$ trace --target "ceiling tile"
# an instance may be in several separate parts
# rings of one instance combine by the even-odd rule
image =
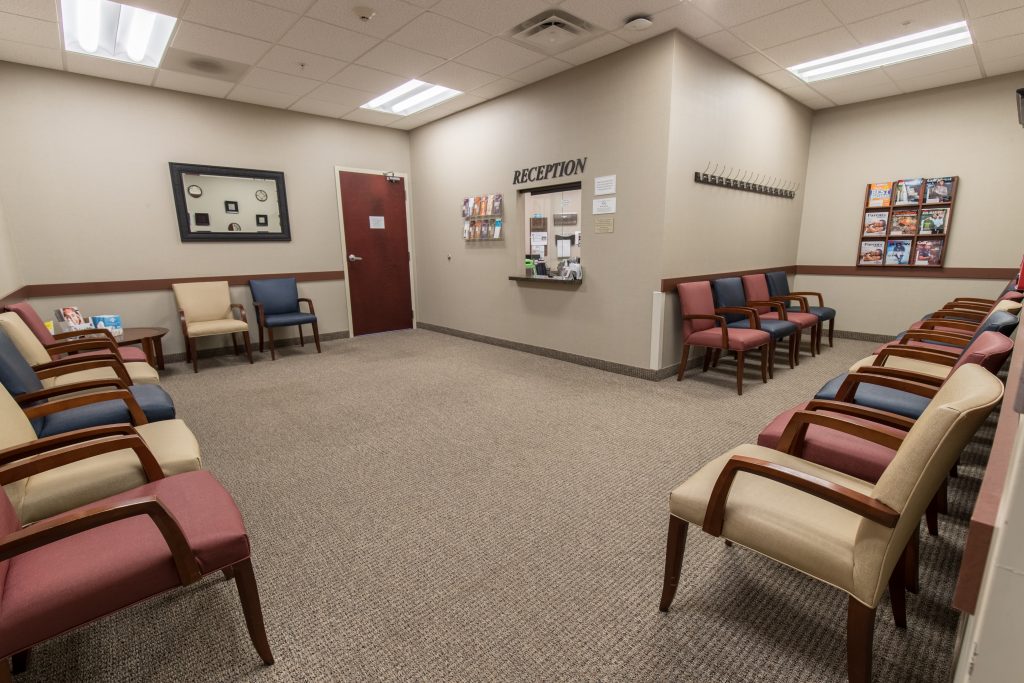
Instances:
[[[390,42],[448,59],[453,58],[488,39],[488,34],[452,20],[432,13],[423,13],[389,38]]]
[[[841,24],[827,7],[819,0],[809,0],[803,3],[732,28],[732,32],[738,37],[757,48],[765,49],[817,34],[841,26]]]
[[[256,88],[298,96],[305,95],[320,85],[319,81],[295,76],[261,68],[254,68],[241,80],[242,84]]]
[[[513,3],[506,0],[440,0],[431,10],[436,13],[494,35],[501,35],[526,20],[551,8],[552,4],[546,0],[517,0]]]
[[[270,107],[285,109],[298,99],[297,96],[265,90],[243,85],[237,85],[228,96],[227,99]]]
[[[322,81],[328,80],[346,66],[345,62],[303,51],[278,45],[273,48],[258,62],[258,66],[284,73]]]
[[[402,120],[394,123],[390,127],[408,130],[432,121],[437,120],[456,112],[483,102],[483,99],[469,95],[461,95],[459,97],[426,110],[406,117]]]
[[[154,85],[161,88],[214,97],[224,98],[235,84],[229,82],[162,69],[158,71]]]
[[[177,31],[172,41],[172,46],[177,49],[247,64],[255,64],[273,46],[269,43],[215,29],[180,21]]]
[[[759,75],[760,78],[770,85],[778,89],[782,89],[801,86],[803,82],[786,70],[781,70]]]
[[[0,13],[0,40],[6,40],[57,49],[61,48],[59,31],[57,23],[14,14]]]
[[[401,116],[395,115],[369,110],[357,108],[341,117],[347,121],[384,126],[397,121],[401,119]]]
[[[764,50],[765,55],[782,66],[788,67],[847,51],[860,47],[860,43],[853,37],[845,27],[840,27],[812,36]]]
[[[902,8],[861,21],[849,24],[848,28],[855,38],[867,45],[945,25],[963,20],[963,12],[958,0],[928,0],[911,6]]]
[[[125,3],[139,8],[145,9],[168,16],[176,17],[180,17],[182,8],[186,0],[131,0]]]
[[[821,109],[835,106],[834,102],[806,86],[796,88],[788,88],[782,91],[785,94],[812,109]]]
[[[897,85],[905,92],[909,92],[945,86],[981,78],[981,72],[978,64],[967,66],[942,72],[919,75],[903,79],[896,79]]]
[[[57,49],[4,40],[0,40],[0,60],[59,70],[63,69],[62,58],[62,52]]]
[[[316,99],[307,96],[292,104],[289,109],[295,111],[321,116],[333,118],[338,118],[353,110],[353,106],[349,104],[345,104]]]
[[[989,76],[995,76],[1020,71],[1024,71],[1024,55],[1017,55],[1017,56],[1000,59],[984,59],[983,62],[986,74]]]
[[[976,19],[971,22],[971,32],[975,40],[980,42],[989,41],[1009,36],[1018,35],[1019,41],[1024,42],[1024,36],[1020,36],[1024,31],[1024,7]]]
[[[407,81],[407,78],[362,66],[357,64],[348,66],[330,80],[331,83],[373,93],[384,93]]]
[[[801,3],[805,0],[693,0],[693,4],[719,23],[726,27],[732,27]]]
[[[428,82],[441,85],[464,92],[469,91],[496,80],[498,76],[455,62],[448,62],[437,68],[424,74],[423,79]]]
[[[381,42],[357,60],[358,64],[407,77],[414,78],[444,62],[443,59],[389,42]]]
[[[915,4],[922,0],[857,0],[853,3],[849,0],[823,0],[826,4],[842,23],[851,23],[889,12],[893,10]]]
[[[255,0],[258,2],[276,7],[280,9],[299,14],[304,14],[316,0]]]
[[[151,85],[156,75],[156,69],[141,66],[72,52],[66,52],[65,57],[68,71],[80,74],[144,85]]]
[[[544,55],[525,48],[500,38],[494,38],[459,57],[455,61],[489,72],[504,76],[544,59]]]
[[[728,31],[720,31],[703,37],[698,40],[701,44],[727,59],[732,59],[753,52],[753,48],[748,45],[736,37]]]
[[[307,18],[303,18],[292,27],[281,40],[280,44],[349,62],[353,61],[378,43],[375,38]]]
[[[1024,41],[1018,36],[1012,36],[992,41],[979,43],[978,42],[977,47],[985,64],[992,60],[1006,59],[1017,56],[1024,53]]]
[[[0,13],[9,13],[33,18],[51,22],[56,22],[59,20],[56,8],[58,3],[54,0],[0,0]]]
[[[832,79],[817,81],[809,84],[813,89],[830,98],[835,94],[848,90],[861,90],[881,85],[892,84],[892,81],[882,69],[875,69]]]
[[[271,41],[277,41],[293,23],[298,19],[299,15],[247,0],[190,0],[183,16],[186,20],[254,38]]]
[[[966,46],[948,52],[912,60],[890,66],[884,69],[893,80],[898,81],[965,67],[978,67],[977,56],[972,46]],[[1024,45],[1020,50],[1024,53]]]
[[[342,104],[351,105],[351,107],[356,107],[368,102],[374,98],[376,94],[341,86],[330,84],[322,84],[309,94],[310,98]]]
[[[892,81],[885,83],[881,83],[863,88],[856,88],[845,90],[828,95],[828,97],[838,105],[843,105],[902,94],[902,91]]]
[[[1020,0],[964,0],[968,10],[969,17],[979,17],[1015,8],[1020,6]]]
[[[367,2],[367,0],[318,0],[308,13],[308,16],[361,33],[383,39],[393,33],[423,12],[423,8],[397,0],[385,0],[377,2]],[[354,8],[370,6],[377,12],[370,21],[363,22]]]
[[[494,98],[506,93],[510,92],[523,86],[523,83],[506,78],[502,78],[474,90],[471,94],[488,99]]]
[[[649,15],[662,11],[679,4],[679,0],[633,0],[629,2],[623,2],[619,0],[566,0],[557,8],[579,17],[592,24],[606,30],[613,31],[622,28],[626,20],[630,17],[640,15]]]
[[[693,38],[699,38],[720,31],[720,25],[688,2],[679,3],[668,9],[657,13],[652,16],[653,26],[648,29],[641,31],[631,30],[623,27],[615,31],[615,35],[631,43],[635,43],[643,41],[670,30],[677,30]]]
[[[578,65],[607,55],[629,46],[629,43],[611,34],[606,34],[578,46],[557,54],[558,58]]]
[[[769,59],[758,53],[742,56],[732,60],[736,64],[742,68],[755,75],[767,74],[778,70],[779,66]]]
[[[509,78],[522,83],[531,83],[544,79],[573,67],[573,65],[555,58],[546,58],[541,61],[507,75]]]

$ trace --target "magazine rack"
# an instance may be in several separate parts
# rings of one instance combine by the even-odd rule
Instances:
[[[946,253],[959,179],[958,175],[932,178],[914,178],[867,185],[861,220],[856,266],[868,268],[942,268]]]
[[[462,211],[463,221],[463,235],[464,241],[504,241],[503,212],[503,196],[499,194],[489,194],[480,196],[464,198]]]

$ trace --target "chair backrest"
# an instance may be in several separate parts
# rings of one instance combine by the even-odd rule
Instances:
[[[1006,336],[1010,336],[1017,327],[1019,323],[1019,319],[1016,315],[1002,311],[992,311],[982,322],[975,331],[971,341],[972,343],[986,332],[997,332]]]
[[[13,312],[0,313],[0,329],[5,332],[24,358],[32,367],[52,360],[50,354],[32,331],[17,313]]]
[[[43,384],[38,378],[35,372],[18,350],[6,333],[0,328],[0,385],[13,396],[40,390],[44,388]],[[44,418],[37,418],[32,421],[33,430],[38,433],[43,426]]]
[[[1000,297],[1000,300],[1006,300],[1015,301],[1019,302],[1024,301],[1024,293],[1019,292],[1015,291],[1011,291],[1004,294]]]
[[[991,311],[999,311],[1008,313],[1019,316],[1019,315],[1023,306],[1020,301],[1012,299],[1002,298],[995,303]]]
[[[710,283],[706,281],[695,282],[679,283],[677,287],[682,315],[713,315],[715,310]],[[714,321],[705,319],[689,320],[684,319],[682,329],[683,342],[693,333],[714,327]]]
[[[763,273],[756,274],[744,275],[741,279],[747,300],[765,301],[770,299],[769,289],[766,277]],[[774,310],[770,307],[766,306],[755,307],[759,314],[768,313]]]
[[[0,450],[32,441],[36,439],[36,434],[21,408],[6,390],[0,387]],[[0,488],[0,538],[19,529],[21,525],[9,496],[19,498],[23,496],[26,486],[25,479]],[[2,609],[4,587],[9,561],[0,562],[0,609]]]
[[[231,304],[229,286],[227,281],[210,281],[208,282],[178,283],[172,284],[172,289],[174,293],[178,307],[184,312],[186,323],[219,320],[231,317]]]
[[[988,331],[977,336],[964,351],[949,373],[951,374],[963,364],[975,364],[980,365],[993,374],[999,371],[1012,351],[1015,343],[1008,337],[998,332]]]
[[[730,277],[717,279],[711,282],[715,305],[721,307],[746,307],[746,299],[741,279],[737,277]],[[727,322],[734,322],[746,319],[743,314],[725,314]]]
[[[297,281],[293,276],[286,278],[279,278],[250,280],[249,285],[254,303],[261,303],[265,314],[272,315],[299,312]]]
[[[53,344],[57,341],[33,307],[26,302],[20,302],[13,304],[7,305],[5,310],[17,313],[36,336],[42,344],[47,345]]]
[[[914,531],[918,528],[925,509],[964,448],[1003,394],[1003,385],[994,375],[978,365],[968,364],[960,367],[949,377],[907,434],[895,456],[874,487],[872,497],[900,513],[900,518],[894,530],[864,519],[860,524],[855,545],[854,570],[854,593],[856,598],[870,606],[876,605],[886,587],[888,578]]]
[[[769,293],[773,296],[788,296],[791,290],[790,289],[787,276],[785,271],[773,271],[765,274],[768,285]]]

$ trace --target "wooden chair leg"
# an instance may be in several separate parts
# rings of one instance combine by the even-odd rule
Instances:
[[[802,331],[798,329],[793,340],[793,352],[794,362],[797,367],[800,363],[800,349],[802,338]]]
[[[714,349],[712,356],[711,367],[717,368],[720,359],[721,353],[721,349]]]
[[[893,616],[895,624],[898,628],[906,628],[907,624],[905,580],[905,565],[907,554],[906,548],[893,570],[889,580],[888,585]]]
[[[0,660],[0,683],[13,683],[12,674],[7,660]]]
[[[919,592],[919,548],[920,538],[919,533],[916,529],[909,541],[905,550],[904,567],[905,572],[904,585],[906,590],[911,593],[916,594]]]
[[[300,342],[300,346],[304,347],[304,338],[302,329],[302,325],[301,324],[296,327],[298,327],[298,331]]]
[[[769,345],[766,344],[760,347],[760,368],[763,383],[767,383],[768,379],[767,373],[768,351]]]
[[[797,360],[796,358],[797,354],[796,351],[797,335],[794,334],[789,336],[789,358],[788,356],[789,364],[791,369],[795,368]]]
[[[682,352],[680,366],[677,375],[677,381],[682,381],[685,371],[688,359],[689,349],[689,345],[684,343],[682,347]]]
[[[232,566],[237,588],[245,617],[246,624],[252,643],[265,664],[270,665],[275,662],[267,639],[257,586],[252,566],[251,560],[247,559]]]
[[[850,683],[871,683],[873,637],[874,625],[876,609],[865,606],[850,595],[848,604],[847,637],[848,679]]]
[[[322,353],[319,334],[318,329],[318,325],[316,321],[311,323],[315,345],[318,353]]]
[[[930,536],[939,536],[938,525],[938,499],[936,494],[929,502],[925,512],[926,525]]]
[[[768,371],[770,379],[774,379],[774,373],[776,349],[776,341],[772,336],[769,343],[769,360]]]
[[[232,565],[223,569],[222,572],[226,580],[230,581],[230,580],[234,579],[235,574],[234,573],[234,569]]]
[[[30,660],[31,651],[30,649],[14,654],[11,658],[11,674],[20,674],[27,671]]]
[[[670,521],[668,530],[663,590],[659,610],[665,613],[669,608],[677,591],[685,547],[688,527],[688,523],[674,516],[670,516]]]
[[[821,353],[822,347],[821,343],[822,341],[822,336],[824,329],[824,322],[819,320],[819,323],[817,327],[817,335],[816,342],[819,354]]]
[[[937,509],[940,514],[949,514],[948,501],[948,477],[942,483],[936,495],[937,499]]]
[[[253,364],[253,359],[249,332],[248,331],[241,333],[247,357],[250,364]]]
[[[193,337],[188,340],[189,351],[192,361],[194,373],[198,373],[198,354],[196,346],[196,341]]]
[[[833,334],[834,318],[829,321],[828,330],[828,342],[830,347],[833,347]]]
[[[262,325],[258,325],[258,333],[259,351],[262,353],[264,350],[264,329]]]
[[[744,351],[741,350],[737,352],[737,363],[736,378],[738,395],[742,395],[742,390],[744,367]]]
[[[239,351],[238,339],[237,338],[237,333],[231,333],[231,337],[233,346],[233,351],[234,355],[238,355]]]
[[[809,344],[811,352],[812,357],[816,357],[818,350],[816,346],[817,332],[818,325],[809,328]]]
[[[707,372],[709,368],[713,352],[711,348],[705,348],[704,352],[702,372]]]
[[[276,360],[276,353],[274,335],[273,328],[267,328],[268,342],[271,354],[272,360]]]

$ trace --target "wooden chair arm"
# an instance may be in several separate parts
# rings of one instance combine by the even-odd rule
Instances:
[[[953,300],[954,303],[971,303],[975,304],[986,305],[990,307],[996,304],[998,300],[992,299],[969,297],[958,297]]]
[[[254,307],[257,317],[257,322],[260,327],[265,327],[265,320],[264,307],[262,303],[254,301]]]
[[[946,304],[943,308],[932,313],[929,319],[965,319],[980,322],[990,313],[992,307],[976,306],[978,307],[962,304]]]
[[[137,433],[130,435],[111,435],[88,441],[72,444],[10,461],[0,468],[0,485],[5,485],[46,471],[101,455],[121,450],[130,449],[134,451],[141,464],[147,480],[151,482],[163,478],[164,474],[156,458],[143,439]]]
[[[84,358],[76,358],[71,356],[32,367],[40,380],[92,369],[110,368],[126,386],[131,386],[133,382],[123,364],[118,358],[98,356],[92,356]]]
[[[115,355],[118,355],[116,344],[106,339],[98,339],[70,341],[47,345],[46,350],[52,356],[59,354],[71,354],[83,351],[100,350],[105,350]]]
[[[906,380],[930,385],[939,388],[943,383],[945,379],[904,369],[874,366],[867,366],[859,369],[858,372],[874,375],[901,378]]]
[[[5,560],[88,530],[136,516],[146,515],[150,517],[159,530],[170,550],[182,585],[188,585],[200,579],[202,572],[180,525],[170,511],[155,497],[149,496],[96,506],[60,515],[36,523],[0,538],[0,561]]]
[[[935,387],[923,383],[900,378],[862,372],[849,373],[837,392],[835,400],[843,402],[852,402],[857,388],[860,384],[871,384],[890,388],[932,399],[937,391]]]
[[[903,438],[874,427],[857,423],[838,417],[827,415],[812,411],[803,410],[794,412],[783,431],[775,450],[800,457],[808,429],[811,424],[824,428],[845,433],[895,450],[902,444]]]
[[[820,292],[790,292],[791,295],[797,296],[801,296],[810,297],[812,296],[817,298],[819,307],[825,307],[823,296]]]
[[[315,315],[315,311],[313,303],[310,298],[300,297],[298,300],[299,303],[305,302],[308,306],[309,314]]]
[[[747,304],[751,307],[768,307],[774,310],[779,316],[779,320],[787,320],[787,318],[784,304],[780,302],[768,300],[747,300]]]
[[[98,334],[105,337],[116,344],[116,339],[108,328],[91,328],[87,329],[51,334],[54,338],[59,340],[64,339],[70,339],[80,337],[85,337]]]
[[[887,346],[880,351],[872,365],[877,366],[884,366],[888,357],[899,357],[920,360],[931,363],[951,367],[957,363],[961,354],[940,352],[936,352],[930,349],[908,346]]]
[[[784,303],[790,301],[797,301],[800,305],[800,312],[808,312],[809,306],[806,297],[791,295],[780,295],[778,296],[772,296],[770,301],[776,301]]]
[[[972,335],[968,335],[958,332],[917,329],[915,330],[909,330],[903,333],[903,337],[894,344],[899,345],[908,345],[910,341],[938,341],[965,349],[972,339]]]
[[[239,319],[242,321],[247,323],[247,317],[245,309],[243,305],[236,303],[232,303],[230,307],[232,309],[237,309],[239,312]]]
[[[751,329],[761,329],[760,326],[759,318],[756,311],[752,308],[746,307],[718,307],[714,309],[716,314],[741,314],[747,317]]]
[[[974,322],[940,318],[940,319],[934,318],[922,321],[917,329],[924,330],[951,331],[963,331],[973,334],[977,329],[979,323]]]
[[[807,403],[805,410],[812,412],[820,410],[827,410],[865,419],[896,428],[908,430],[915,424],[915,420],[904,416],[870,407],[854,404],[831,400],[815,399]]]
[[[143,410],[130,390],[121,388],[104,391],[99,391],[53,400],[23,409],[27,418],[33,419],[74,408],[112,400],[119,400],[125,403],[134,425],[148,424],[148,419]],[[71,389],[81,391],[81,387],[76,387],[72,385]]]
[[[694,314],[692,315],[684,315],[682,320],[706,319],[715,321],[722,331],[722,349],[728,349],[728,329],[725,316],[704,314]]]
[[[97,389],[112,388],[126,388],[121,380],[115,379],[100,379],[87,381],[20,394],[14,397],[17,403],[23,407],[34,403],[51,399],[58,396]]]
[[[76,430],[41,438],[4,449],[0,451],[0,465],[72,444],[90,441],[99,438],[115,435],[137,435],[137,432],[132,425],[125,423],[104,425]]]
[[[842,485],[771,462],[746,456],[732,455],[720,474],[710,495],[702,530],[714,536],[721,536],[724,523],[725,507],[729,491],[737,473],[744,472],[772,480],[834,504],[888,528],[895,528],[900,516],[898,512],[876,500]]]

